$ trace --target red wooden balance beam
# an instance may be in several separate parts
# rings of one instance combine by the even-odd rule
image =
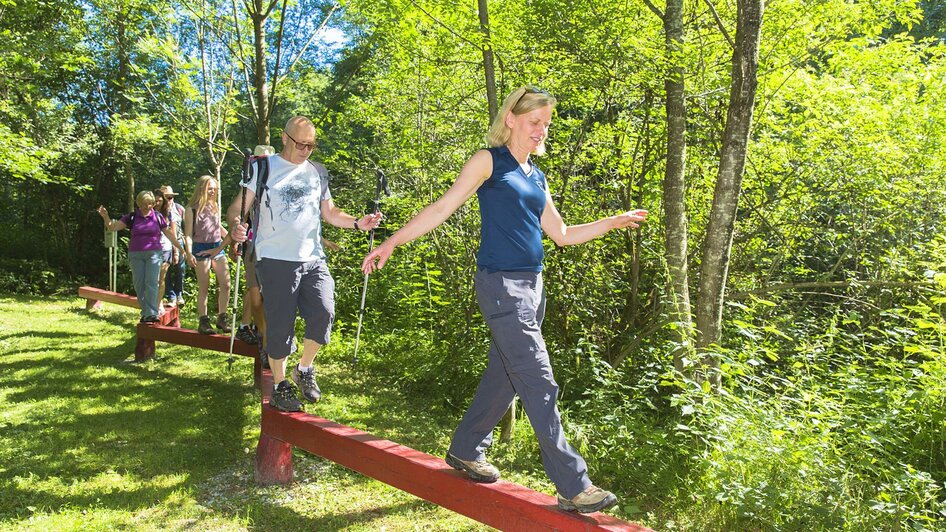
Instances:
[[[204,335],[194,330],[153,324],[139,323],[137,327],[137,340],[135,356],[136,362],[151,359],[155,351],[155,341],[160,341],[175,344],[228,353],[230,349],[230,336],[218,334]],[[259,388],[261,367],[258,346],[245,343],[237,338],[233,340],[233,354],[254,358],[254,382]]]
[[[93,287],[83,286],[78,289],[78,296],[86,299],[86,309],[89,310],[101,308],[102,302],[107,302],[133,308],[140,308],[140,304],[136,297]],[[179,316],[179,309],[175,306],[165,306],[163,315],[159,317],[159,323],[176,327],[180,325]]]
[[[446,464],[444,460],[349,427],[306,413],[284,413],[269,406],[269,396],[273,386],[271,373],[264,369],[262,387],[263,394],[260,438],[256,454],[256,477],[258,484],[289,484],[293,478],[292,445],[348,468],[488,525],[504,531],[649,531],[644,527],[602,513],[582,514],[558,510],[556,498],[504,480],[488,484],[474,482]]]

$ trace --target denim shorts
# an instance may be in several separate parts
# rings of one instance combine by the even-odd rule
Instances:
[[[225,251],[221,250],[218,254],[212,257],[198,255],[200,252],[213,249],[217,247],[223,242],[219,241],[211,243],[204,243],[194,242],[192,245],[192,254],[196,260],[200,261],[205,260],[216,260],[225,256]]]

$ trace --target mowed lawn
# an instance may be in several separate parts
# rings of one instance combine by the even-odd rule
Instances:
[[[239,356],[228,371],[226,354],[159,343],[155,360],[133,364],[136,310],[110,305],[92,315],[78,298],[36,298],[0,295],[0,528],[22,530],[92,530],[109,529],[168,530],[483,530],[487,527],[307,453],[295,451],[296,481],[289,487],[256,487],[253,477],[253,459],[259,431],[259,393],[252,385],[252,360]],[[354,370],[346,363],[350,346],[341,340],[329,347],[319,361],[319,381],[326,399],[308,411],[433,454],[442,454],[456,419],[426,412],[422,398],[406,399],[396,391]]]

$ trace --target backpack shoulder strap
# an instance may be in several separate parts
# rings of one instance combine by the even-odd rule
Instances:
[[[250,223],[253,228],[258,226],[263,194],[267,192],[267,185],[270,172],[270,162],[267,156],[259,156],[253,161],[256,168],[256,174],[257,180],[253,208],[253,215]],[[254,232],[254,241],[255,239],[255,230]]]

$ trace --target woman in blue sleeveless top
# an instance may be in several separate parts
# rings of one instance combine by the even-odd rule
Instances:
[[[476,192],[482,220],[475,286],[478,303],[492,334],[487,366],[470,406],[454,434],[446,459],[448,465],[466,472],[473,480],[490,483],[499,479],[499,471],[486,461],[484,452],[492,442],[492,431],[517,394],[539,440],[544,469],[557,488],[559,508],[572,511],[595,512],[616,504],[616,496],[591,484],[584,459],[565,440],[556,401],[558,393],[541,329],[546,304],[541,275],[544,255],[542,243],[543,230],[558,246],[581,244],[618,228],[635,228],[648,212],[637,209],[582,225],[566,226],[553,203],[544,174],[533,164],[529,154],[542,155],[556,99],[548,93],[532,87],[520,87],[506,98],[487,135],[488,149],[478,151],[467,161],[455,183],[441,198],[423,210],[364,259],[363,270],[366,275],[384,266],[396,247],[420,237],[441,224]]]

